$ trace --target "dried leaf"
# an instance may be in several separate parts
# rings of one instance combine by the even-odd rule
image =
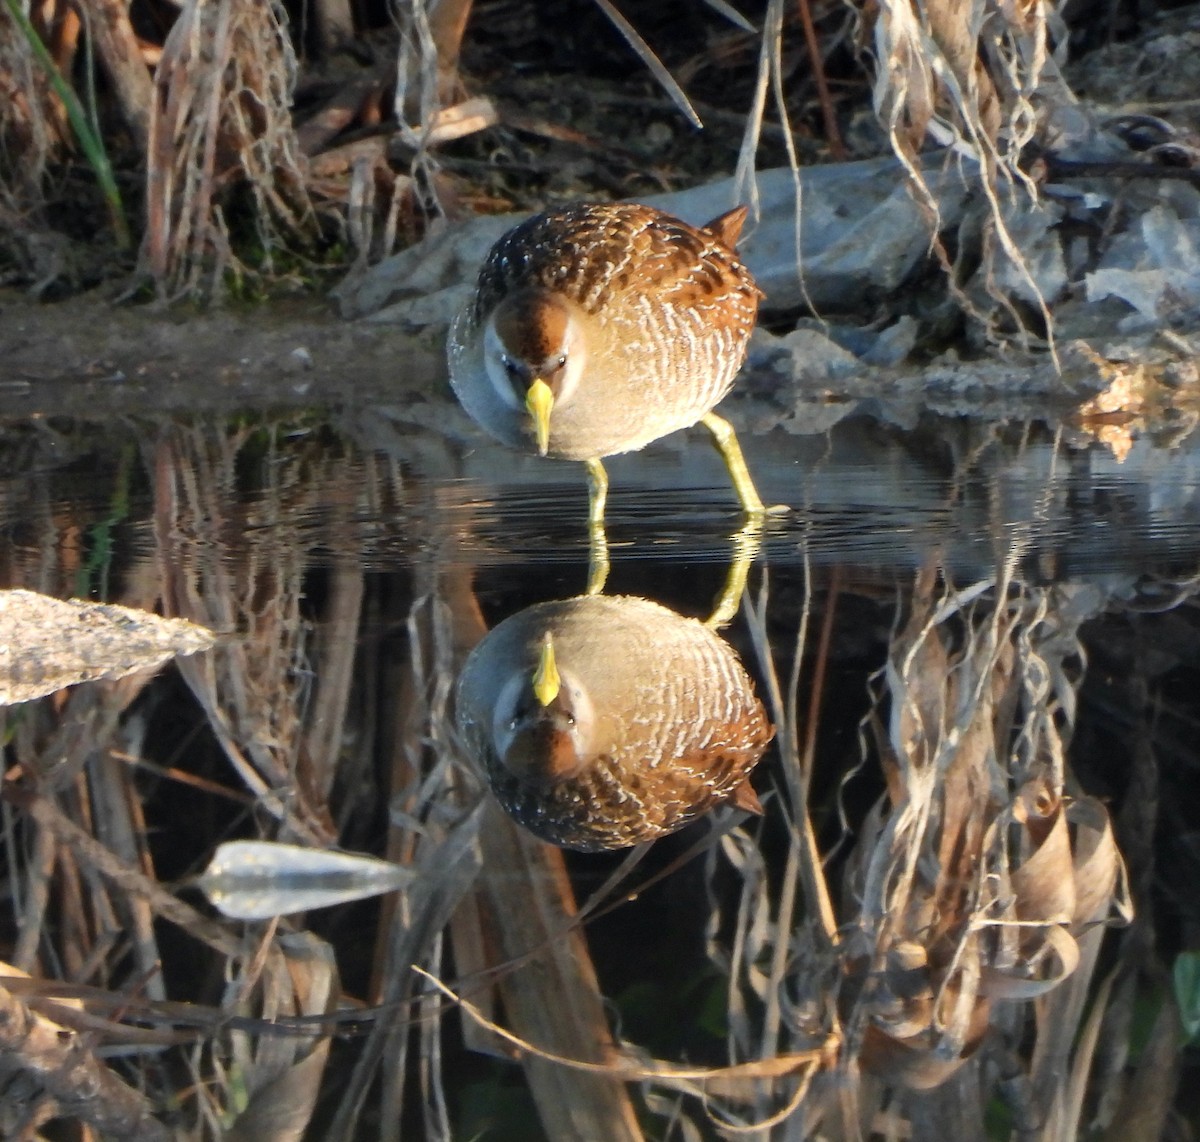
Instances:
[[[308,848],[303,846],[261,841],[240,841],[221,844],[209,865],[197,882],[214,906],[231,919],[261,920],[315,908],[327,907],[388,892],[409,885],[416,875],[411,869],[373,857]]]
[[[1126,881],[1124,863],[1116,846],[1107,809],[1096,799],[1088,797],[1071,802],[1067,811],[1068,820],[1074,830],[1073,844],[1076,902],[1072,927],[1077,930],[1087,924],[1104,918],[1113,909],[1118,920],[1127,923],[1132,919],[1133,910]]]
[[[990,1009],[989,1001],[981,999],[975,1003],[969,1023],[969,1032],[958,1054],[947,1057],[936,1038],[928,1034],[901,1038],[876,1025],[867,1026],[859,1062],[866,1070],[892,1084],[916,1090],[932,1089],[945,1081],[971,1057],[982,1043],[987,1031]]]
[[[331,1038],[314,1027],[312,1035],[284,1036],[234,1037],[234,1059],[243,1059],[244,1081],[250,1099],[225,1135],[227,1142],[290,1142],[301,1139],[310,1125],[328,1056]],[[309,932],[281,933],[268,952],[262,979],[262,1017],[269,1019],[280,1013],[311,1016],[328,1014],[336,1008],[341,994],[332,948]]]
[[[1067,818],[1060,801],[1049,820],[1049,829],[1026,860],[1012,872],[1012,885],[1016,898],[1015,905],[1018,917],[1024,921],[1039,921],[1047,923],[1066,923],[1073,917],[1076,906],[1075,880]],[[1027,835],[1033,834],[1034,828],[1044,823],[1034,818],[1025,828]]]
[[[594,0],[654,76],[684,116],[697,128],[702,128],[702,123],[686,95],[662,62],[636,30],[615,7],[609,0]]]
[[[210,630],[181,619],[168,619],[127,607],[76,600],[63,601],[26,590],[0,591],[0,705],[29,701],[79,682],[119,678],[139,670],[156,668],[176,655],[189,655],[210,648],[217,638]]]

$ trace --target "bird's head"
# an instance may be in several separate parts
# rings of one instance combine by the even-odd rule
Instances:
[[[497,753],[506,768],[522,782],[536,788],[547,788],[577,775],[591,760],[595,720],[591,703],[585,691],[567,670],[560,672],[551,635],[544,635],[534,673],[522,670],[503,688],[496,706],[493,733]]]
[[[558,294],[539,288],[511,292],[494,308],[484,330],[485,365],[489,379],[502,400],[512,408],[524,411],[528,416],[540,455],[548,453],[552,411],[570,399],[577,386],[587,359],[581,312],[570,301]]]

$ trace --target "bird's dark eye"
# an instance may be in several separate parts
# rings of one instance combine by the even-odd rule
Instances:
[[[519,379],[521,372],[520,366],[508,355],[502,355],[501,362],[510,379]]]
[[[564,368],[567,363],[567,359],[566,355],[560,355],[557,361],[557,366],[560,368]]]
[[[564,721],[569,726],[574,726],[576,723],[576,719],[574,715],[568,712],[564,713]]]

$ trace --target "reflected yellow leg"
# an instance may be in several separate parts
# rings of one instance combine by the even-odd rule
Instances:
[[[747,521],[739,531],[733,535],[733,556],[724,586],[705,625],[716,630],[726,624],[736,615],[747,580],[749,571],[760,551],[766,515],[761,510],[748,515]]]
[[[601,461],[597,458],[586,461],[589,486],[589,524],[603,524],[608,488],[608,480],[606,472]]]
[[[604,525],[604,517],[608,486],[607,474],[599,458],[587,461],[589,489],[589,571],[586,592],[589,596],[602,593],[609,571],[608,547]]]
[[[712,434],[714,440],[724,459],[736,492],[744,510],[749,515],[762,515],[766,510],[755,488],[732,425],[722,417],[710,412],[703,417],[702,421]]]

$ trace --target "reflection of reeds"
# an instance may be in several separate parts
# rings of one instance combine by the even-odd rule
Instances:
[[[1090,1048],[1075,1043],[1105,921],[1114,913],[1129,917],[1121,866],[1104,807],[1091,799],[1067,797],[1064,747],[1073,720],[1074,690],[1068,664],[1080,653],[1070,609],[1052,591],[1027,589],[1005,577],[960,593],[941,583],[935,563],[919,575],[878,680],[868,727],[883,764],[887,792],[856,833],[843,886],[829,885],[806,811],[809,767],[795,703],[771,682],[785,769],[779,796],[792,822],[792,838],[777,894],[755,850],[725,842],[745,880],[731,962],[731,1048],[743,1058],[830,1036],[842,1045],[829,1070],[836,1083],[815,1085],[788,1137],[804,1137],[819,1125],[831,1137],[853,1137],[883,1116],[916,1133],[935,1121],[979,1124],[1002,1079],[996,1060],[1033,1023],[1033,1047],[1023,1069],[1033,1116],[1056,1137],[1075,1137],[1085,1084],[1062,1081],[1071,1068],[1086,1076]],[[775,1090],[758,1095],[757,1116],[773,1113],[782,1096]],[[824,638],[809,669],[819,675],[827,668]],[[831,927],[827,900],[840,899],[841,923]],[[766,645],[765,611],[755,612],[760,650]],[[798,916],[795,893],[802,883],[806,907]],[[808,639],[802,623],[796,664]]]
[[[164,600],[169,612],[197,620],[203,613],[210,629],[239,634],[221,643],[210,655],[183,660],[179,667],[229,760],[261,807],[282,824],[285,838],[300,837],[314,843],[329,843],[334,835],[327,811],[316,803],[313,773],[304,754],[301,715],[305,684],[304,625],[300,611],[305,552],[294,534],[302,519],[290,502],[298,492],[283,480],[297,474],[266,465],[282,482],[268,486],[245,513],[234,499],[237,459],[252,433],[181,429],[160,439],[154,459],[156,474],[156,515]]]
[[[850,595],[848,572],[801,608],[790,675],[774,599],[764,591],[747,614],[781,748],[766,818],[749,826],[719,825],[698,841],[709,875],[708,953],[726,978],[726,1065],[694,1066],[614,1034],[585,934],[586,919],[626,897],[639,852],[579,905],[559,851],[534,843],[494,807],[454,737],[450,699],[459,662],[484,631],[469,569],[441,559],[463,517],[445,520],[437,497],[378,457],[350,463],[327,438],[284,438],[265,428],[170,427],[142,445],[153,483],[154,574],[127,568],[125,602],[152,606],[161,581],[165,608],[225,631],[225,644],[180,670],[195,699],[195,731],[222,751],[205,773],[199,745],[168,761],[145,736],[152,711],[144,677],[87,686],[9,715],[5,846],[12,893],[7,959],[36,978],[5,981],[15,1009],[75,1029],[78,1095],[30,1048],[0,1041],[0,1063],[37,1080],[28,1119],[63,1113],[100,1127],[173,1104],[191,1136],[253,1136],[283,1122],[333,1138],[406,1136],[415,1122],[431,1137],[452,1137],[462,1085],[458,1042],[519,1063],[549,1137],[639,1138],[644,1115],[672,1117],[700,1136],[715,1122],[784,1138],[930,1134],[938,1123],[980,1124],[993,1095],[1009,1097],[1013,1116],[1054,1138],[1073,1138],[1104,1071],[1096,1055],[1105,1013],[1128,1011],[1134,986],[1125,976],[1095,977],[1105,921],[1126,902],[1105,808],[1073,793],[1063,751],[1072,731],[1082,602],[1068,587],[1033,588],[1007,575],[955,591],[931,563],[902,600],[864,724],[863,767],[878,757],[883,794],[833,856],[809,787],[824,761],[815,749],[839,602]],[[417,875],[377,912],[330,913],[247,926],[212,917],[160,883],[152,851],[198,866],[232,830],[321,847],[340,841],[408,865]],[[230,809],[190,851],[133,762],[154,755],[156,780],[221,791]],[[83,559],[77,545],[56,544],[48,500],[31,489],[31,540],[43,554],[0,563],[10,576],[69,584]],[[372,574],[363,523],[398,517],[408,525],[419,564],[403,576]],[[1155,1058],[1173,1044],[1167,1009]],[[74,994],[83,1009],[48,1002]]]

